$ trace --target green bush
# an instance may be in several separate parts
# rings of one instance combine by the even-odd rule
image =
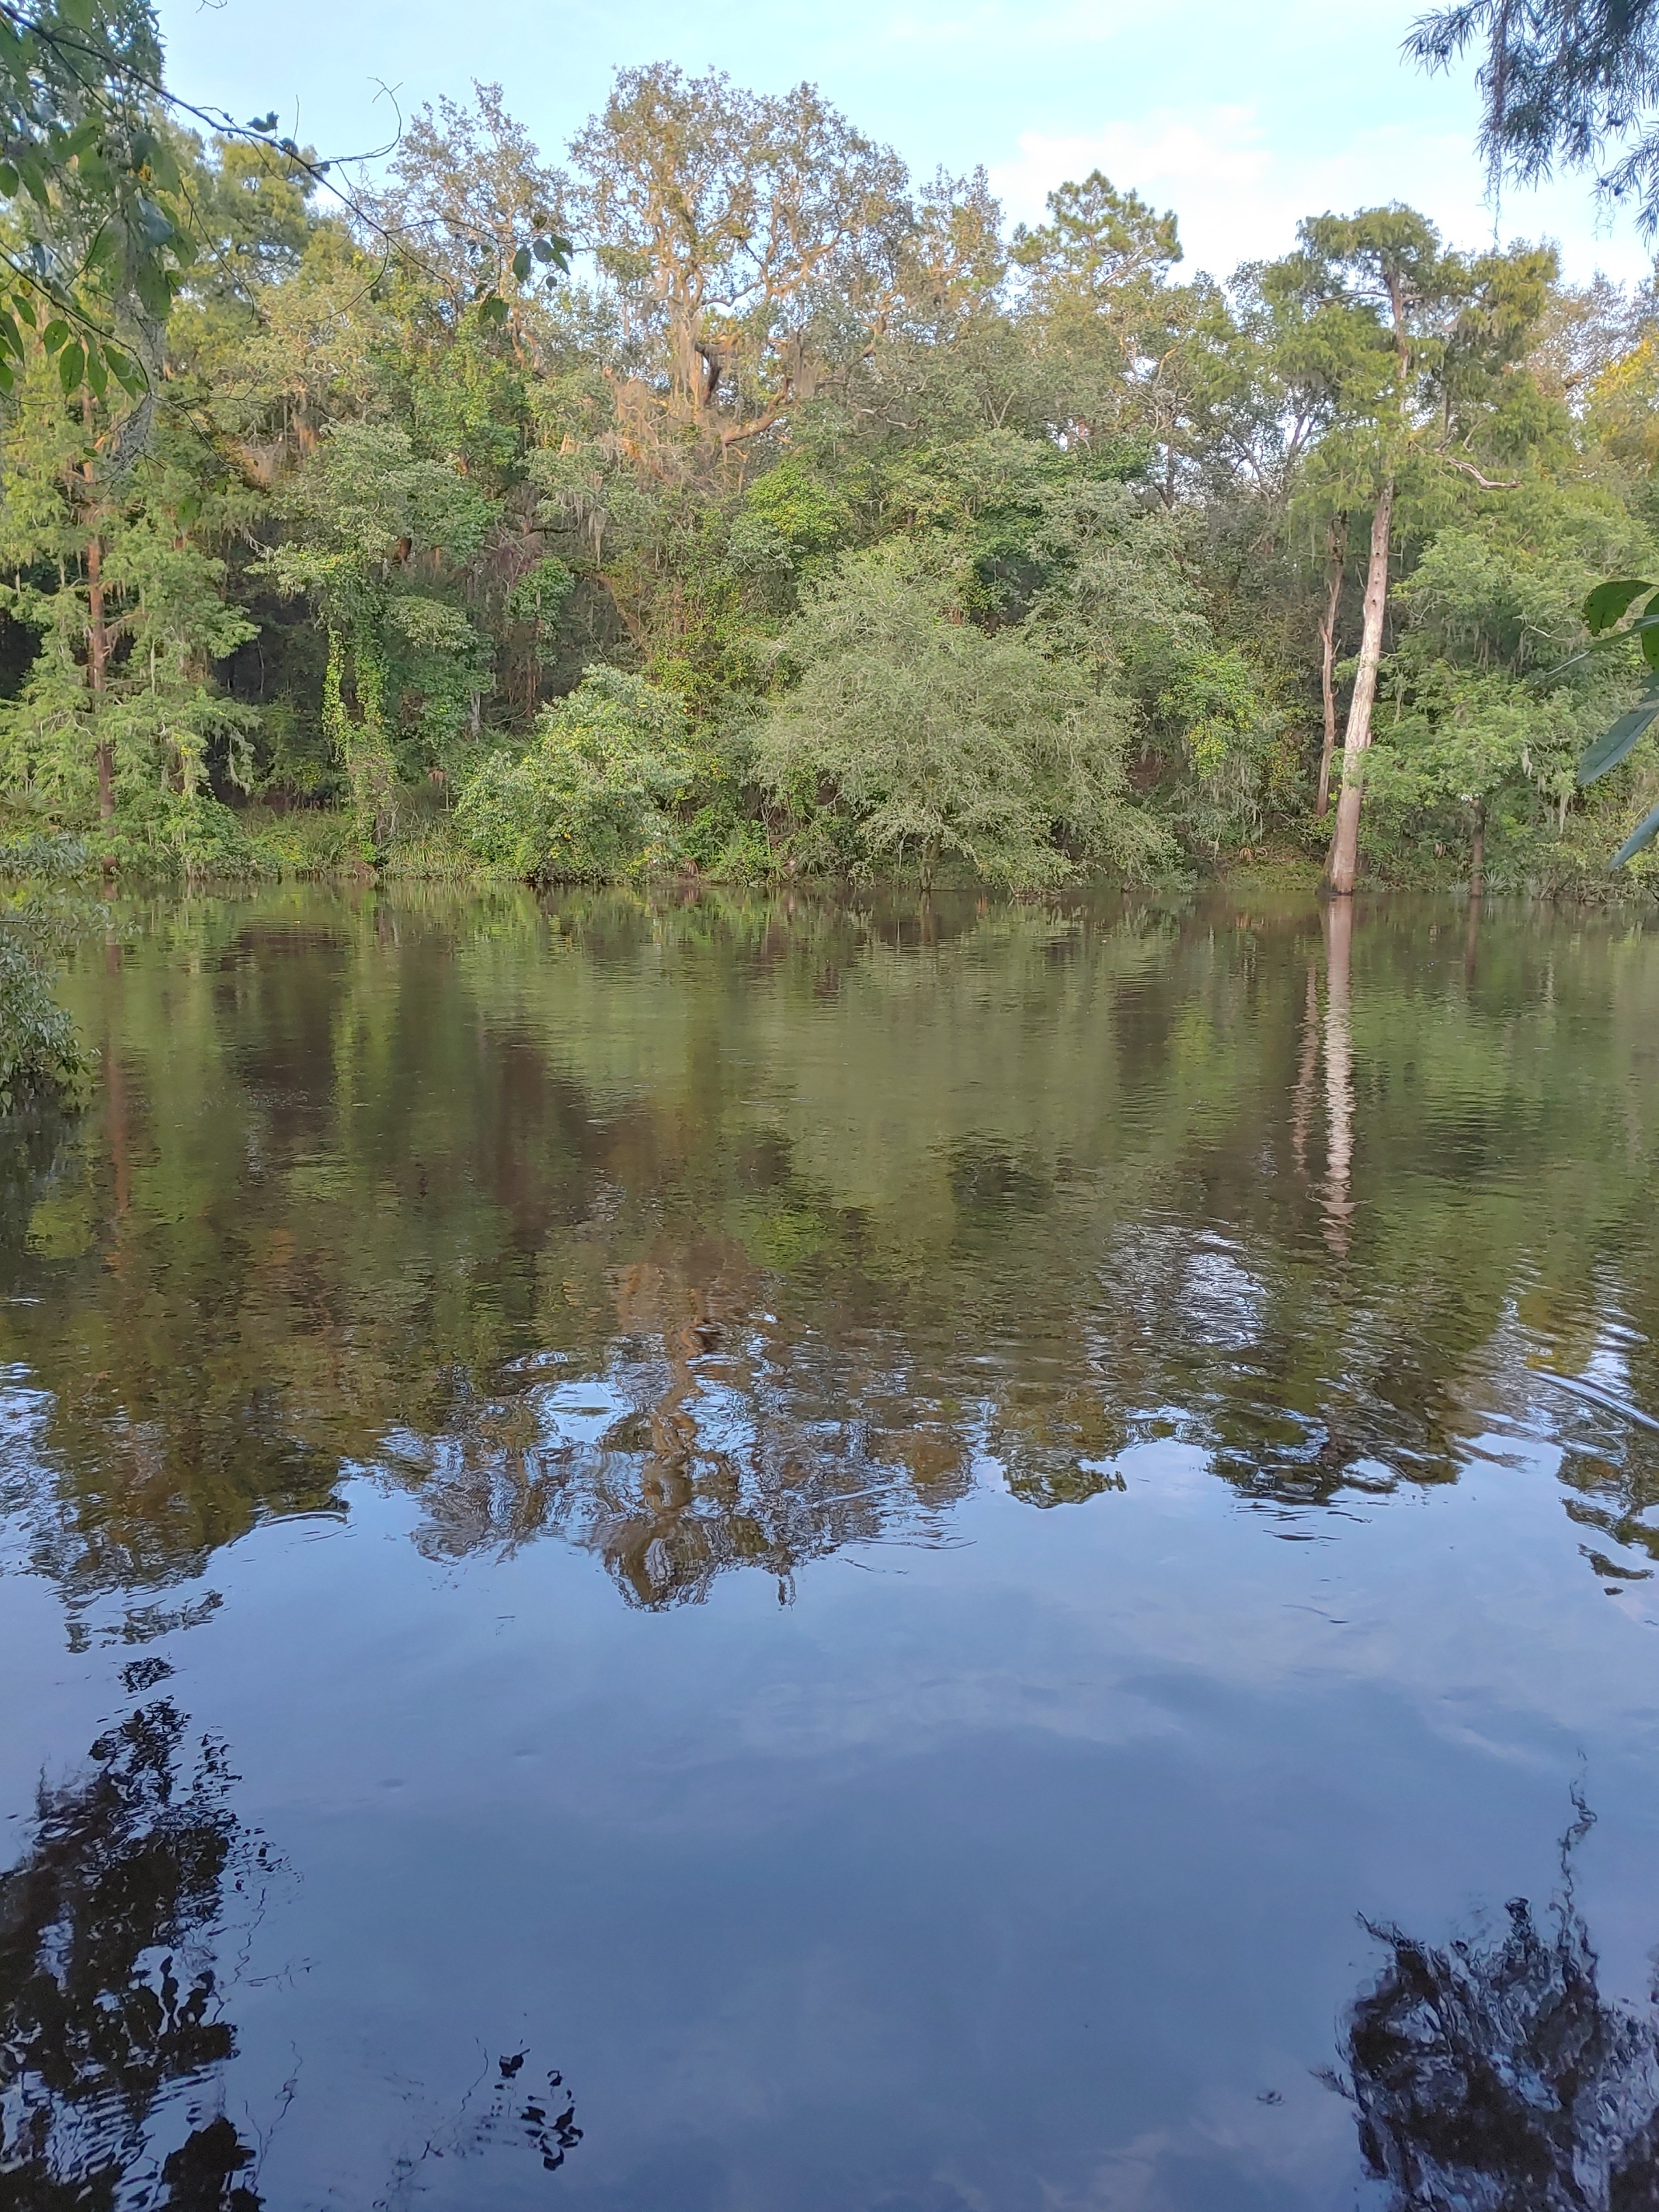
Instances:
[[[873,870],[909,859],[927,886],[942,857],[953,857],[975,874],[1021,887],[1059,881],[1085,861],[1142,875],[1169,860],[1168,836],[1132,799],[1125,769],[1126,722],[1115,702],[1074,667],[1048,659],[1012,629],[988,634],[966,618],[950,580],[907,549],[851,556],[816,589],[784,635],[787,659],[802,671],[797,687],[777,704],[757,740],[757,774],[799,823],[797,861],[812,868],[849,842],[860,865]]]
[[[52,1094],[74,1103],[83,1095],[88,1074],[88,1062],[72,1018],[52,997],[50,975],[26,928],[10,914],[0,919],[0,1109],[9,1110],[27,1094]]]
[[[52,1096],[70,1105],[82,1103],[89,1082],[89,1062],[71,1018],[52,995],[52,969],[71,945],[100,918],[97,906],[79,886],[88,865],[85,848],[76,838],[30,830],[0,833],[0,876],[12,879],[10,892],[0,888],[0,1109],[8,1111],[28,1096]]]
[[[535,883],[619,881],[666,864],[674,855],[674,827],[666,810],[684,790],[692,775],[686,715],[680,700],[635,675],[603,666],[588,668],[575,692],[543,712],[532,744],[520,757],[496,752],[480,766],[464,787],[456,807],[456,824],[471,850],[486,863]]]
[[[238,881],[270,872],[246,831],[240,815],[204,792],[181,793],[161,788],[128,803],[97,839],[99,848],[126,874],[168,879]]]

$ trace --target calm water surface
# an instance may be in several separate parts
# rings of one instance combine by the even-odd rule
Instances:
[[[1313,908],[562,902],[299,891],[135,909],[79,963],[70,994],[103,1059],[89,1115],[0,1133],[0,2205],[24,2209],[609,2207],[624,2212],[1180,2212],[1659,2206],[1659,2050],[1648,1999],[1659,1922],[1659,1437],[1618,1408],[1659,1413],[1659,933],[1626,919],[1383,904],[1324,923]]]

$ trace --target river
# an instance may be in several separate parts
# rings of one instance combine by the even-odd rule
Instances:
[[[1659,930],[1638,917],[1428,902],[1048,901],[483,896],[305,888],[118,907],[65,985],[100,1066],[91,1110],[0,1133],[0,2204],[242,2212],[427,2205],[461,2212],[1297,2212],[1659,2204]]]

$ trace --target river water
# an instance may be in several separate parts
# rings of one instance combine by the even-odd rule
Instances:
[[[0,1134],[0,2205],[23,2208],[590,2207],[631,2212],[1168,2212],[1659,2204],[1659,2054],[1649,2001],[1659,1920],[1659,932],[1627,917],[1384,902],[1322,916],[1315,906],[490,898],[302,890],[125,909],[67,986],[101,1065],[90,1112]]]

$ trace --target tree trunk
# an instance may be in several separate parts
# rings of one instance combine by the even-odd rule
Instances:
[[[1332,523],[1330,537],[1329,577],[1326,608],[1319,627],[1322,651],[1322,692],[1323,712],[1323,737],[1316,805],[1316,818],[1323,819],[1328,811],[1330,779],[1337,734],[1337,721],[1334,678],[1336,627],[1347,548],[1347,519],[1345,514]]]
[[[1339,896],[1351,896],[1357,878],[1361,799],[1360,769],[1371,740],[1371,723],[1380,665],[1388,593],[1394,483],[1391,476],[1381,488],[1372,520],[1360,648],[1344,738],[1343,775],[1328,873],[1328,889]]]
[[[87,680],[92,697],[95,732],[101,725],[109,645],[101,574],[102,540],[95,535],[88,542],[86,558],[88,595],[88,641]],[[100,820],[109,823],[114,813],[112,746],[108,738],[98,737],[95,741]]]
[[[1484,866],[1486,830],[1486,811],[1483,799],[1474,802],[1474,821],[1471,841],[1469,895],[1472,901],[1481,899],[1484,890]]]

